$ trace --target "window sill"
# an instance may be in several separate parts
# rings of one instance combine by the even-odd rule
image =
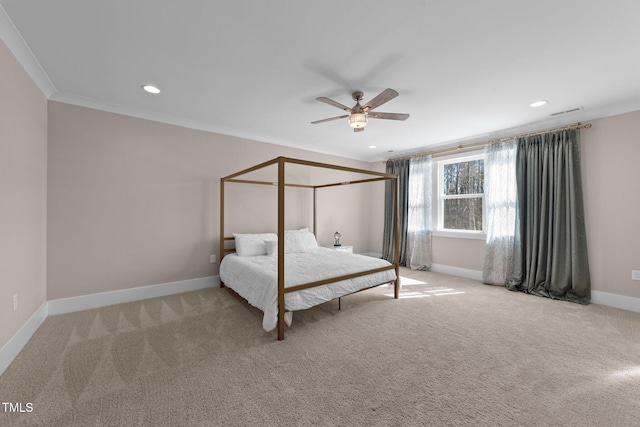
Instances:
[[[481,240],[486,240],[486,233],[482,232],[464,231],[440,230],[435,230],[432,232],[432,236],[437,237],[442,237],[459,238]]]

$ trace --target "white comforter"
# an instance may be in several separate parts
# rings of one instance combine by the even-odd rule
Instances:
[[[277,303],[277,258],[264,255],[251,257],[242,257],[232,254],[224,257],[220,266],[220,278],[225,285],[231,288],[253,305],[264,312],[263,327],[265,331],[272,331],[277,325],[278,308]],[[290,253],[285,256],[285,287],[297,285],[390,265],[387,261],[367,256],[347,253],[319,247],[304,253]],[[382,272],[285,294],[285,310],[290,311],[306,309],[330,300],[368,287],[393,281],[396,277],[395,270],[391,269]]]

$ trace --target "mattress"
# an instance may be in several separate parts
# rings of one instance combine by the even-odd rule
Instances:
[[[228,287],[232,289],[251,304],[264,312],[263,327],[265,331],[272,331],[277,325],[278,310],[277,301],[277,257],[263,255],[244,257],[231,254],[224,257],[220,266],[220,279]],[[353,254],[337,251],[327,248],[318,247],[301,253],[290,253],[285,256],[285,287],[289,287],[392,265],[384,260],[357,254]],[[390,282],[396,279],[395,269],[385,271],[297,291],[285,294],[285,311],[293,311],[306,309],[344,295],[377,285]]]

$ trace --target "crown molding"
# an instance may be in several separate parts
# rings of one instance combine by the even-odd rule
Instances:
[[[546,129],[567,126],[578,122],[585,123],[591,120],[596,120],[619,115],[640,111],[640,91],[639,95],[623,103],[608,105],[592,109],[583,110],[556,117],[551,117],[519,126],[467,137],[435,143],[430,145],[408,150],[394,152],[375,159],[374,161],[384,161],[398,157],[399,158],[443,149],[456,148],[461,145],[470,145],[513,136],[526,133],[542,131]],[[474,150],[483,150],[483,147],[479,147]],[[465,151],[466,155],[471,151]]]
[[[351,158],[343,153],[279,140],[267,139],[263,137],[234,129],[217,126],[184,118],[164,114],[110,103],[104,101],[86,98],[58,91],[2,6],[0,4],[0,38],[12,53],[47,99],[55,101],[142,119],[198,130],[215,133],[267,143],[285,146],[342,157]],[[355,158],[355,160],[368,161],[365,159]]]
[[[0,4],[0,38],[5,44],[35,83],[44,94],[46,98],[50,98],[56,91],[55,87],[23,38],[2,6]]]
[[[58,102],[141,119],[197,130],[219,134],[266,143],[294,148],[319,153],[342,157],[353,160],[369,162],[370,159],[350,156],[336,150],[327,150],[320,147],[263,137],[259,135],[213,124],[171,115],[127,106],[89,98],[81,97],[73,94],[56,91],[49,98],[50,101]]]

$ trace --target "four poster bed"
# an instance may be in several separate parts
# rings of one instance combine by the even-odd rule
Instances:
[[[394,283],[394,297],[399,298],[399,261],[397,175],[283,157],[279,157],[225,177],[220,180],[220,269],[221,287],[226,287],[233,293],[264,312],[263,327],[267,332],[277,327],[277,339],[283,341],[287,322],[285,313],[305,309],[362,290],[388,283]],[[316,232],[316,192],[322,188],[370,182],[391,180],[394,190],[394,264],[381,259],[318,247],[314,234],[307,230],[285,230],[285,187],[312,188],[314,197],[313,221]],[[278,196],[277,233],[233,233],[233,237],[225,235],[225,183],[238,183],[277,186]],[[308,185],[285,182],[285,165],[290,164],[329,169],[369,176],[369,178],[343,182],[317,185]],[[240,179],[238,177],[273,165],[277,165],[277,178],[276,182]],[[225,243],[234,240],[235,248],[230,250]]]

